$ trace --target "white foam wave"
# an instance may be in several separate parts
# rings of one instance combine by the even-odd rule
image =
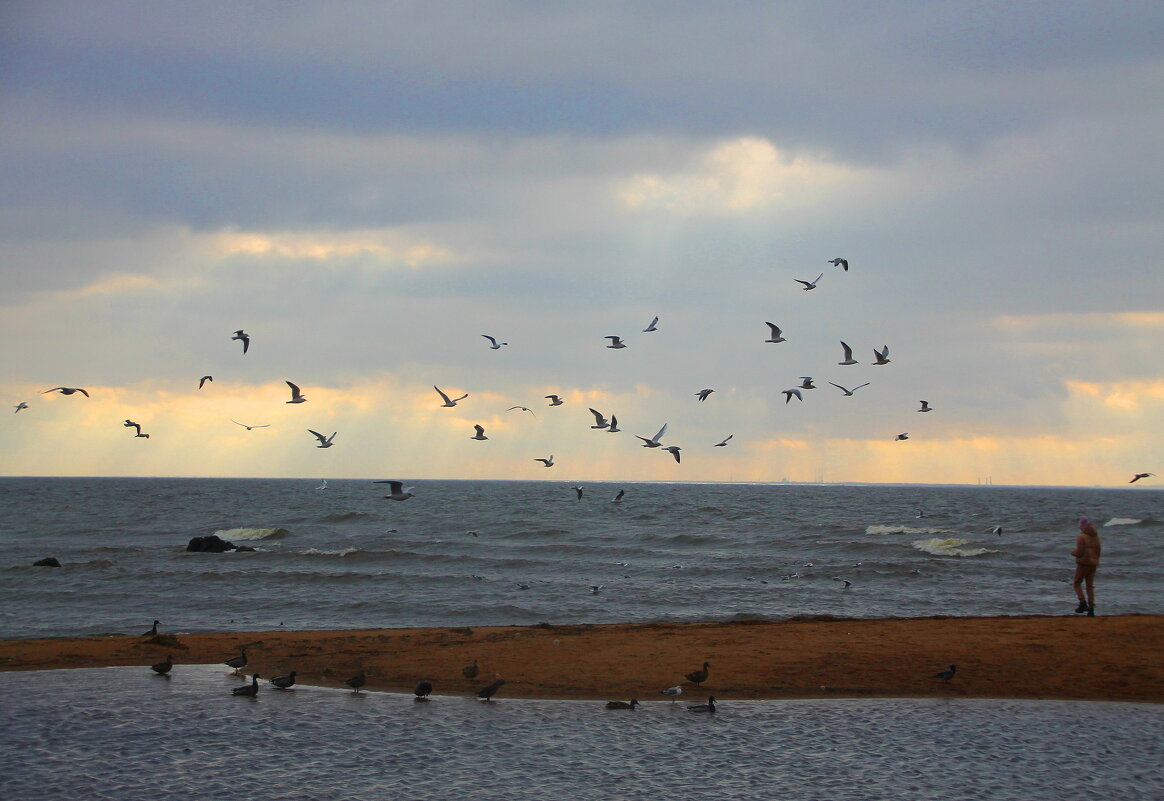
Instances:
[[[310,548],[299,553],[303,555],[337,556],[342,557],[358,552],[359,549],[353,547],[336,550],[323,550],[314,548]]]
[[[1103,527],[1121,526],[1132,525],[1137,525],[1143,522],[1144,520],[1127,518],[1118,518],[1114,518],[1103,524]]]
[[[906,534],[913,535],[936,534],[950,533],[949,530],[937,528],[918,528],[901,525],[872,525],[865,528],[865,533],[873,535],[878,534]]]
[[[965,548],[960,546],[968,545],[970,540],[955,538],[944,538],[936,537],[916,541],[912,543],[913,547],[924,552],[940,556],[972,557],[990,553],[997,553],[998,551],[980,547]]]
[[[257,540],[283,537],[290,533],[287,529],[277,528],[256,528],[242,527],[216,531],[215,534],[221,538],[229,541],[242,540]]]

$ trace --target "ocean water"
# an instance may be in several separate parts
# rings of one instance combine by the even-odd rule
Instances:
[[[385,627],[719,620],[742,616],[832,615],[861,618],[954,615],[1070,614],[1076,603],[1070,584],[1077,516],[1087,514],[1098,524],[1105,547],[1096,585],[1098,614],[1164,613],[1164,492],[1151,489],[1097,489],[835,485],[588,484],[580,501],[570,484],[552,482],[416,481],[414,497],[400,503],[384,499],[386,486],[365,481],[281,480],[0,478],[0,638],[142,632],[157,617],[167,632]],[[216,534],[255,551],[218,554],[185,552],[191,537]],[[52,556],[62,568],[33,567],[33,561]],[[626,491],[622,503],[610,502],[620,488]]]
[[[658,799],[915,799],[1026,801],[1086,799],[1155,801],[1164,796],[1164,706],[1146,704],[894,699],[838,701],[723,701],[714,715],[691,714],[682,703],[650,702],[634,712],[604,710],[603,703],[502,700],[487,705],[470,698],[439,696],[421,705],[405,695],[304,687],[282,692],[262,687],[256,700],[230,696],[229,689],[242,683],[220,666],[180,666],[170,678],[154,676],[146,667],[0,674],[6,724],[0,728],[0,798],[25,800],[92,799],[139,801],[224,798],[347,801],[373,799]]]

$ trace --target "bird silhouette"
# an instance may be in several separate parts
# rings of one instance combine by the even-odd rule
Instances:
[[[237,656],[225,661],[224,664],[230,667],[234,668],[234,673],[239,674],[240,670],[247,665],[248,661],[245,649],[242,649],[239,656]]]
[[[421,681],[414,687],[414,700],[418,702],[426,702],[430,699],[427,697],[431,694],[433,687],[431,683],[427,681]]]
[[[711,665],[707,662],[704,662],[702,667],[700,670],[694,671],[685,675],[685,678],[692,683],[699,684],[707,680],[709,673],[708,669]]]
[[[462,675],[467,679],[471,679],[476,678],[479,672],[478,662],[477,659],[473,659],[472,663],[463,667],[461,670]]]
[[[353,688],[354,693],[359,693],[361,687],[365,685],[366,681],[366,676],[364,670],[361,669],[357,674],[345,680],[345,683]]]
[[[498,679],[487,686],[482,688],[476,692],[476,697],[482,701],[491,702],[492,697],[507,681],[503,679]]]
[[[932,678],[937,679],[941,679],[948,683],[954,676],[958,667],[952,663],[948,668],[933,675]]]
[[[258,673],[252,674],[252,684],[231,689],[232,695],[237,696],[249,697],[253,698],[258,696],[258,679],[262,677]]]
[[[151,666],[152,670],[159,675],[168,675],[173,666],[172,657],[173,656],[168,654],[165,661]]]
[[[269,680],[270,684],[279,689],[289,689],[296,683],[296,671],[291,671],[286,675],[273,678]]]

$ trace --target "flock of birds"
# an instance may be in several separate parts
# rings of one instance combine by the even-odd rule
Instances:
[[[661,443],[668,427],[666,423],[652,436],[635,435],[642,443],[642,447],[669,453],[677,464],[682,462],[681,446]],[[795,398],[799,402],[805,402],[805,394],[817,389],[812,376],[800,376],[800,383],[782,391],[787,405]],[[595,422],[589,428],[610,433],[621,433],[616,415],[589,408]],[[468,393],[453,397],[434,384],[434,389],[441,400],[440,408],[453,408],[469,397]],[[334,446],[337,430],[328,435],[308,428],[307,432],[316,439],[316,448],[327,449]],[[291,395],[286,404],[301,404],[309,401],[299,386],[290,380],[285,380]],[[41,395],[56,392],[66,396],[77,394],[89,397],[89,392],[83,387],[59,386],[44,390]],[[880,349],[874,348],[872,366],[885,366],[891,363],[889,345],[883,345]],[[766,322],[770,332],[764,343],[777,344],[788,341],[781,328],[773,322]],[[841,340],[842,358],[836,365],[845,367],[859,364],[850,345]],[[229,339],[241,343],[243,356],[249,352],[252,337],[243,329],[237,329]],[[866,382],[850,387],[831,381],[827,381],[846,397],[852,397],[859,390],[871,384]],[[387,498],[394,500],[405,500],[413,495],[411,489],[398,486],[399,482],[387,482],[393,484],[393,491]],[[606,335],[608,349],[622,350],[629,346],[621,335]],[[794,279],[806,291],[815,291],[825,275],[823,271],[813,280]],[[122,425],[134,429],[136,438],[150,439],[150,434],[142,431],[142,425],[127,418]],[[468,438],[477,442],[490,440],[483,425],[478,423],[473,426],[474,434]],[[482,334],[490,349],[498,350],[510,344],[488,334]],[[566,404],[559,394],[544,395],[549,407],[558,407]],[[712,388],[703,388],[694,393],[699,402],[705,402],[716,391]],[[533,458],[547,469],[555,467],[555,457],[552,453],[547,457]],[[838,257],[826,261],[848,273],[849,261]],[[657,333],[660,318],[656,315],[641,333]],[[929,400],[921,399],[916,412],[925,413],[935,411]],[[268,428],[271,424],[247,424],[232,419],[232,422],[250,431],[259,428]],[[523,405],[512,405],[505,412],[520,411],[538,417],[532,409]],[[198,389],[202,389],[214,380],[211,374],[199,378]],[[893,441],[905,441],[911,439],[908,431],[895,434]],[[1134,483],[1155,474],[1145,472],[1136,474],[1129,483]],[[735,435],[730,434],[713,447],[726,447]],[[17,413],[30,407],[23,401],[14,407]]]
[[[479,701],[492,703],[494,695],[508,682],[495,674],[495,680],[476,691],[475,696]],[[231,689],[232,696],[257,698],[259,691],[259,681],[262,677],[258,672],[251,674],[251,683]],[[684,675],[685,681],[697,687],[709,679],[711,663],[705,661],[699,668]],[[296,683],[297,671],[291,670],[287,674],[266,679],[272,687],[279,690],[290,690]],[[248,665],[247,651],[243,647],[238,655],[223,661],[224,665],[233,669],[233,675],[242,676],[242,669]],[[414,702],[428,702],[434,689],[432,683],[422,679],[414,687]],[[343,682],[353,689],[353,694],[358,694],[367,682],[367,673],[362,668]],[[705,703],[686,707],[691,713],[713,713],[717,712],[715,695],[709,695]],[[614,700],[606,702],[605,708],[612,710],[633,710],[642,705],[636,698],[628,701]],[[169,677],[174,667],[172,655],[167,654],[165,661],[152,665],[151,670],[159,676]],[[660,690],[660,694],[670,699],[672,707],[683,694],[685,686],[681,683]],[[479,677],[480,669],[477,659],[473,659],[471,663],[461,668],[461,674],[467,681]],[[951,664],[948,668],[931,676],[949,683],[954,677],[958,666]],[[152,628],[143,635],[157,638],[159,621],[155,620]]]

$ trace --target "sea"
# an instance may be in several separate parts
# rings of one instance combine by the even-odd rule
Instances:
[[[1096,614],[1164,613],[1164,492],[1146,486],[1123,489],[812,484],[588,483],[540,482],[416,480],[407,501],[387,500],[387,485],[365,480],[86,478],[0,478],[0,639],[142,633],[157,618],[165,632],[724,620],[826,615],[853,618],[1073,614],[1072,549],[1082,514],[1094,521],[1103,541]],[[303,687],[244,700],[227,692],[240,681],[222,666],[184,666],[169,680],[134,667],[0,674],[0,799],[205,797],[229,795],[251,798],[680,798],[1157,799],[1164,797],[1164,708],[1151,704],[910,699],[770,701],[722,700],[716,715],[699,715],[662,700],[621,715],[593,702],[501,700],[495,704],[439,695],[426,705],[396,694]],[[248,550],[188,553],[190,539],[214,534]],[[50,556],[62,567],[32,566]]]

